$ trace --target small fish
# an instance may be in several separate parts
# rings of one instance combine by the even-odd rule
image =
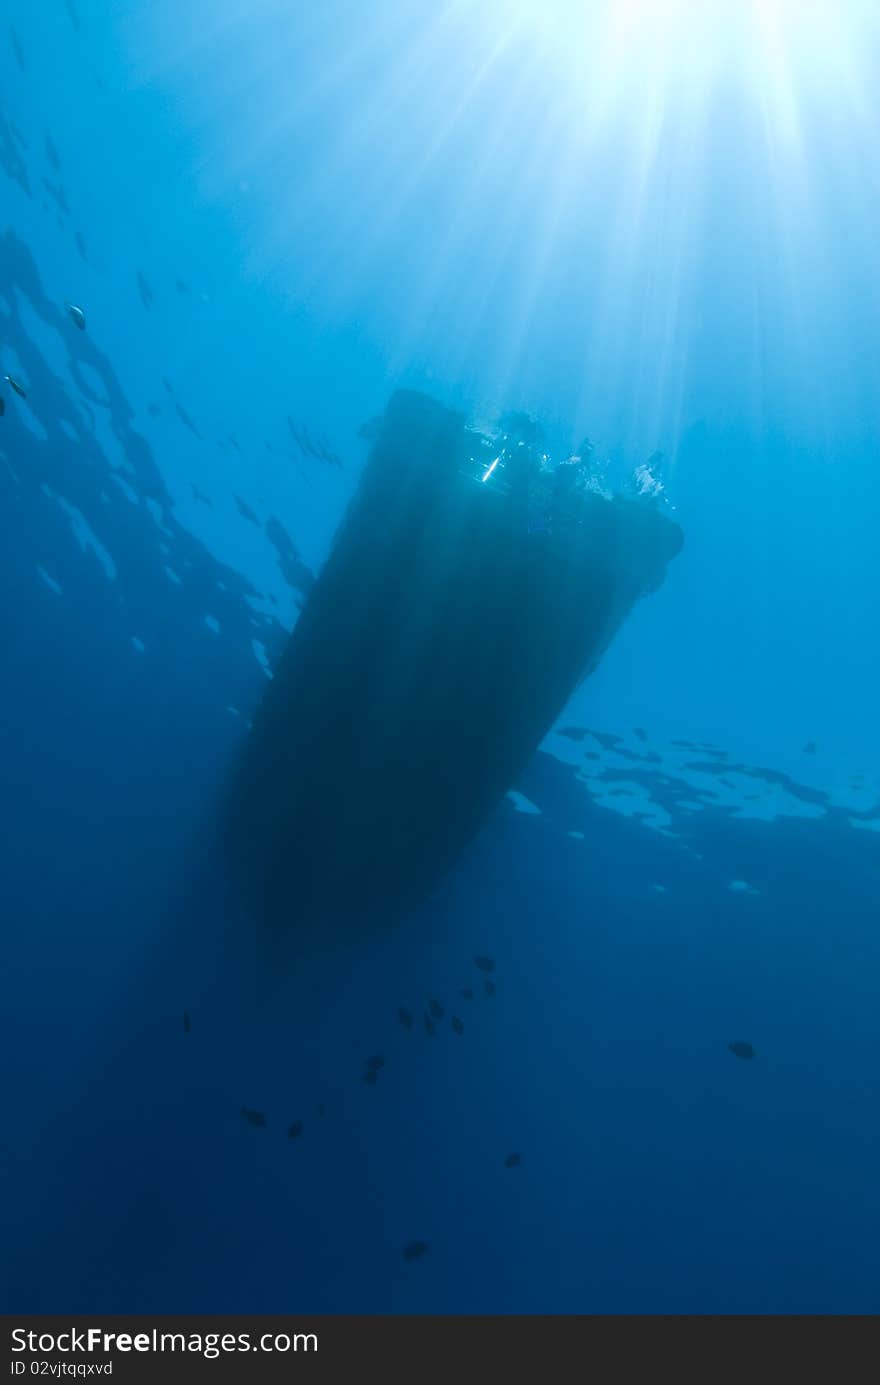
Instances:
[[[138,270],[137,275],[137,284],[139,293],[143,304],[145,308],[149,308],[153,299],[153,293],[142,272]]]
[[[420,1241],[413,1241],[404,1246],[402,1250],[403,1258],[407,1261],[411,1262],[421,1258],[428,1250],[428,1244]]]
[[[213,505],[210,499],[194,482],[190,481],[191,488],[195,499],[207,505],[208,507],[213,509]]]
[[[10,374],[6,374],[2,377],[10,386],[14,392],[23,398],[27,397],[26,391]]]
[[[430,1012],[433,1018],[439,1021],[443,1019],[445,1013],[443,1007],[436,999],[432,998],[429,1003]]]
[[[342,468],[342,461],[338,454],[334,452],[324,440],[319,440],[317,444],[317,449],[320,459],[331,465]]]
[[[254,1127],[266,1127],[266,1118],[264,1114],[251,1108],[241,1107],[240,1110],[241,1117]]]
[[[458,1035],[462,1035],[464,1031],[464,1026],[461,1020],[456,1016],[452,1016],[451,1021],[451,1025],[454,1032]]]
[[[185,1034],[189,1034],[191,1030],[191,1023],[190,1016],[188,1011],[183,1011],[183,1030]]]
[[[634,727],[633,730],[634,734],[640,741],[645,742],[647,739],[647,735],[644,729],[640,727]]]
[[[17,62],[22,72],[27,72],[27,63],[23,47],[18,35],[14,29],[10,29],[10,37]]]
[[[487,956],[478,956],[474,958],[474,962],[478,969],[484,972],[490,972],[494,970],[495,962]]]
[[[366,1067],[369,1069],[378,1071],[384,1066],[385,1062],[384,1056],[380,1054],[377,1054],[366,1059]]]
[[[319,1103],[316,1108],[316,1114],[319,1118],[323,1118],[326,1114],[326,1107],[324,1103]]]
[[[751,1043],[746,1041],[736,1040],[729,1042],[728,1047],[729,1051],[737,1057],[744,1060],[748,1060],[753,1059],[756,1055],[755,1049]]]
[[[428,1014],[424,1014],[424,1027],[429,1036],[435,1036],[436,1032],[435,1024]]]
[[[201,439],[201,435],[195,423],[179,401],[175,399],[175,407],[179,417],[183,423],[197,438]]]
[[[304,1129],[304,1125],[302,1121],[295,1121],[288,1129],[287,1136],[292,1139],[300,1137],[302,1134]]]
[[[250,506],[238,495],[234,493],[233,498],[239,512],[244,518],[258,527],[262,527],[259,518]]]
[[[368,1068],[363,1075],[364,1082],[369,1085],[375,1085],[378,1078],[378,1070],[374,1068]]]
[[[494,983],[487,978],[484,981],[484,990],[487,997],[493,997],[496,993],[496,987]]]
[[[5,400],[0,395],[0,417],[2,417],[5,412]]]
[[[398,1011],[398,1018],[401,1025],[405,1028],[412,1030],[414,1021],[412,1014],[404,1007],[400,1007]]]
[[[504,1168],[512,1168],[521,1165],[522,1160],[520,1153],[511,1153],[504,1159]]]
[[[474,992],[470,987],[462,989],[461,994],[464,999],[469,1000],[473,1000]]]
[[[817,750],[817,746],[815,740],[808,740],[802,748],[802,753],[811,755],[815,754]]]
[[[80,306],[67,302],[65,306],[72,320],[79,330],[85,330],[86,326],[86,320],[84,312]]]

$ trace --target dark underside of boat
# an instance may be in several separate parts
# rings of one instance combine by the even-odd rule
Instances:
[[[666,565],[682,546],[681,530],[657,507],[638,499],[610,498],[592,489],[535,507],[535,490],[508,465],[506,482],[488,472],[487,455],[462,416],[417,393],[397,392],[377,427],[358,491],[265,693],[236,771],[228,821],[230,860],[246,905],[260,919],[293,931],[340,924],[356,929],[398,920],[429,895],[517,778],[583,677],[593,670],[635,601],[662,582]]]

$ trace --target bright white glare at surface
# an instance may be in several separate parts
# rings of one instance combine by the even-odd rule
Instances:
[[[576,88],[585,109],[597,120],[636,98],[661,92],[670,102],[698,88],[706,95],[716,82],[732,82],[757,89],[782,118],[791,120],[795,88],[817,86],[850,96],[859,68],[860,47],[880,28],[880,8],[870,0],[481,0],[473,7],[491,27],[505,28],[530,47],[535,64],[546,63],[545,80],[552,85],[565,82]]]
[[[357,326],[382,353],[393,379],[427,366],[439,383],[462,383],[477,407],[548,407],[645,455],[688,423],[684,402],[725,379],[757,417],[787,381],[818,380],[809,402],[820,415],[830,349],[847,341],[840,289],[874,264],[880,179],[875,151],[880,145],[879,0],[374,0],[326,0],[312,7],[283,0],[154,0],[175,47],[165,57],[199,138],[199,185],[207,198],[223,197],[245,235],[248,274],[274,278],[323,325]],[[797,414],[812,431],[823,425],[800,395]],[[874,292],[867,276],[859,297]]]

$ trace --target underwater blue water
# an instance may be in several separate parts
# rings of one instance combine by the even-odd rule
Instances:
[[[876,1312],[880,1295],[880,1005],[880,739],[878,401],[880,326],[877,29],[869,8],[774,4],[764,53],[731,29],[723,60],[674,67],[682,43],[647,47],[642,15],[620,43],[596,50],[612,0],[583,29],[560,0],[556,26],[532,28],[529,4],[244,0],[49,0],[5,12],[0,33],[0,365],[27,393],[1,387],[0,868],[3,885],[2,1305],[9,1311],[644,1312]],[[248,721],[355,485],[365,448],[356,433],[398,386],[425,389],[481,420],[512,406],[536,413],[557,456],[590,433],[615,482],[659,448],[669,503],[687,538],[660,591],[643,600],[517,786],[436,897],[398,932],[271,974],[224,886],[211,824]],[[293,433],[304,428],[344,465],[304,454]],[[679,2],[674,36],[710,41]],[[421,1023],[433,997],[444,1011],[433,1037]],[[384,1056],[377,1082],[363,1082],[364,1061]],[[492,995],[473,957],[494,959]]]

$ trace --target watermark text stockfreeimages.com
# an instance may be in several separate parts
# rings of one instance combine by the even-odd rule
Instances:
[[[67,1329],[56,1334],[16,1328],[12,1330],[12,1352],[51,1355],[58,1353],[97,1353],[110,1356],[115,1353],[197,1353],[211,1360],[225,1353],[248,1352],[263,1352],[318,1351],[318,1339],[315,1333],[264,1333],[255,1337],[248,1333],[198,1333],[164,1332],[155,1328],[138,1333],[107,1332],[100,1328],[92,1327],[81,1329]],[[79,1371],[75,1374],[94,1374],[98,1371]],[[14,1369],[13,1374],[24,1373]]]

